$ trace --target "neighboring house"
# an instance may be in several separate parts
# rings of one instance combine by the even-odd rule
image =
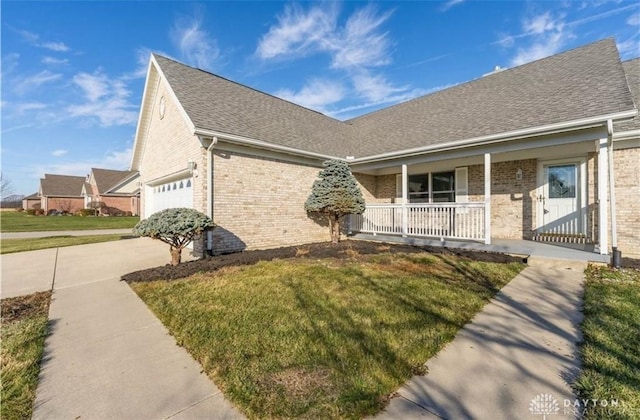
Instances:
[[[136,171],[126,171],[92,168],[82,189],[82,193],[85,199],[85,207],[89,208],[92,202],[97,202],[105,204],[100,210],[102,214],[109,214],[114,212],[135,215],[139,215],[139,203],[140,189],[138,183],[140,174]]]
[[[38,192],[33,193],[33,194],[23,197],[22,202],[22,208],[26,210],[28,209],[32,209],[41,205],[41,199],[38,193]]]
[[[324,159],[337,158],[348,161],[362,188],[368,206],[364,215],[350,218],[351,231],[491,242],[492,237],[592,244],[596,252],[609,255],[613,238],[623,254],[640,255],[640,123],[636,104],[640,98],[640,59],[621,63],[614,40],[608,39],[484,77],[343,122],[212,74],[157,55],[151,56],[137,129],[131,169],[140,172],[142,218],[167,207],[193,207],[211,216],[218,226],[210,236],[207,246],[217,253],[328,240],[327,227],[306,214],[303,206]]]
[[[82,190],[86,177],[46,174],[40,181],[40,188],[38,194],[40,196],[41,206],[45,213],[55,210],[64,212],[73,213],[78,210],[84,208],[84,198],[82,195]]]

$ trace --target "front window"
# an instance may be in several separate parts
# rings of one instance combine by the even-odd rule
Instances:
[[[408,176],[408,198],[410,203],[450,202],[455,202],[455,171],[448,171],[450,172],[431,173],[411,175]]]

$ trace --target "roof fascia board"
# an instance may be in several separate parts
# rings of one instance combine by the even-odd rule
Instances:
[[[142,153],[138,149],[142,147],[142,142],[141,138],[144,134],[146,137],[146,132],[148,128],[148,121],[142,119],[145,115],[144,111],[146,107],[145,105],[149,100],[150,91],[152,82],[151,78],[153,67],[153,56],[149,61],[145,81],[138,119],[134,140],[133,152],[131,159],[130,168],[133,168],[139,165],[138,156]]]
[[[403,156],[382,160],[355,163],[351,165],[352,169],[357,172],[362,171],[372,171],[403,164],[411,165],[421,163],[435,162],[444,160],[469,158],[488,153],[494,154],[525,151],[529,149],[542,148],[566,145],[573,143],[590,142],[602,136],[606,136],[606,127],[602,126],[572,132],[566,132],[562,135],[552,134],[531,138],[521,138],[520,141],[486,143],[434,151],[430,153],[416,154],[408,156]]]
[[[638,110],[635,109],[618,113],[560,123],[553,124],[508,132],[439,144],[409,149],[354,159],[349,162],[353,164],[362,163],[367,163],[431,153],[435,153],[444,151],[508,141],[551,134],[556,134],[572,130],[588,128],[606,125],[607,120],[623,121],[632,118],[638,114]]]
[[[324,159],[312,158],[282,153],[277,151],[255,148],[233,143],[227,143],[223,140],[219,140],[212,151],[216,155],[224,158],[224,153],[234,153],[254,156],[258,158],[272,159],[282,161],[289,163],[306,165],[320,168]]]
[[[287,154],[301,156],[316,159],[326,160],[331,159],[345,160],[341,158],[327,155],[279,145],[246,137],[204,129],[195,128],[194,133],[195,135],[205,137],[217,137],[219,141],[226,141],[224,142],[255,148],[279,152]]]
[[[640,139],[640,128],[635,130],[624,131],[618,132],[614,132],[612,136],[612,140],[615,142],[616,141],[620,141],[632,139]]]
[[[169,182],[180,179],[191,177],[193,175],[190,169],[187,168],[161,177],[156,178],[146,182],[146,185],[151,186],[156,186],[164,183]]]

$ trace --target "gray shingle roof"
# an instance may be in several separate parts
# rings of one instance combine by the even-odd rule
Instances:
[[[113,170],[96,168],[92,168],[92,173],[97,186],[99,194],[103,194],[107,192],[121,182],[135,174],[138,171],[131,171]]]
[[[39,194],[40,193],[37,192],[33,193],[22,198],[25,199],[36,199],[40,198]]]
[[[350,127],[344,123],[317,112],[237,83],[205,71],[193,68],[156,54],[155,58],[181,104],[192,121],[197,128],[219,131],[225,133],[243,136],[284,146],[296,148],[312,152],[343,156],[347,154],[344,138],[350,135],[346,132]]]
[[[576,49],[487,76],[403,103],[343,122],[212,74],[156,55],[156,60],[180,102],[196,127],[233,134],[308,151],[343,157],[350,155],[361,157],[530,128],[631,110],[635,108],[614,40],[606,39]]]
[[[45,177],[40,180],[42,195],[47,196],[58,196],[75,197],[73,196],[81,197],[82,189],[85,181],[85,177],[71,176],[63,175],[45,174]]]
[[[614,40],[606,39],[589,45],[487,76],[354,119],[350,121],[363,139],[368,139],[369,150],[360,151],[366,154],[390,152],[417,147],[502,133],[630,110],[634,108]]]
[[[633,99],[637,107],[640,103],[640,58],[626,61],[622,63],[623,67]],[[614,132],[621,131],[628,131],[638,129],[640,129],[640,116],[636,116],[634,120],[618,123],[614,125]]]

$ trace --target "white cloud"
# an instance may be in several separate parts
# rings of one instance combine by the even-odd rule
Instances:
[[[44,42],[37,45],[43,48],[58,52],[66,52],[70,51],[70,47],[69,47],[65,44],[62,42]]]
[[[61,65],[66,64],[70,61],[68,59],[64,59],[48,56],[44,56],[41,61],[43,64],[56,65]]]
[[[259,42],[256,53],[261,59],[270,59],[285,55],[295,55],[304,54],[311,50],[322,49],[331,49],[332,40],[336,25],[338,10],[335,3],[328,3],[324,9],[320,7],[312,7],[306,13],[299,5],[286,5],[283,15],[278,16],[278,24],[271,27]]]
[[[287,58],[302,56],[312,52],[324,52],[330,54],[333,68],[344,69],[385,65],[391,61],[389,51],[390,43],[387,33],[380,31],[380,27],[391,15],[391,11],[380,15],[374,6],[370,5],[359,9],[350,16],[343,27],[337,26],[338,10],[335,3],[328,3],[321,6],[314,6],[305,11],[298,5],[287,5],[283,14],[279,16],[277,25],[272,26],[260,40],[255,54],[262,59]]]
[[[345,88],[339,83],[331,81],[318,79],[314,79],[297,92],[287,89],[280,90],[274,94],[281,98],[306,107],[323,111],[327,105],[338,102],[344,98],[345,94]]]
[[[66,150],[62,149],[58,149],[51,152],[51,155],[55,157],[61,157],[67,154],[69,152]]]
[[[636,13],[632,15],[628,17],[628,18],[626,21],[627,24],[633,26],[640,26],[640,13]]]
[[[353,76],[354,88],[359,95],[370,101],[377,102],[393,96],[401,92],[406,92],[409,88],[408,86],[398,87],[393,86],[383,75],[372,75],[367,72],[361,72]]]
[[[190,64],[203,69],[212,69],[214,64],[220,55],[220,51],[215,40],[206,31],[202,29],[202,22],[200,18],[192,18],[190,19],[182,19],[176,22],[173,27],[170,34],[172,41],[180,50],[181,56]]]
[[[23,94],[33,89],[37,88],[46,83],[49,83],[60,79],[63,75],[56,73],[54,73],[48,70],[43,70],[36,74],[29,76],[22,77],[18,78],[15,82],[14,89],[18,94]]]
[[[382,24],[391,17],[391,12],[379,15],[374,7],[370,5],[355,12],[348,20],[342,33],[338,35],[338,41],[332,47],[333,53],[332,68],[344,68],[380,66],[387,64],[391,61],[389,51],[390,44],[387,33],[383,33],[379,31]]]
[[[14,72],[18,65],[20,56],[18,53],[11,53],[6,55],[2,59],[1,68],[1,72],[2,78],[6,77],[10,74]],[[4,82],[4,83],[6,87],[6,82]]]
[[[90,172],[91,168],[101,168],[119,170],[125,170],[129,168],[132,149],[130,148],[123,150],[110,152],[96,159],[75,159],[75,161],[54,163],[45,165],[37,165],[33,167],[31,171],[38,179],[44,176],[45,173],[81,176],[85,176]]]
[[[137,120],[136,105],[128,101],[131,94],[123,80],[115,79],[111,79],[100,71],[98,71],[92,74],[81,73],[74,76],[73,83],[79,87],[83,92],[86,99],[84,103],[71,105],[66,109],[70,116],[75,117],[85,117],[91,119],[97,119],[102,126],[123,125],[134,124]]]
[[[441,9],[442,11],[446,11],[451,8],[464,2],[466,0],[448,0],[450,1],[446,1],[444,5],[442,5]]]
[[[540,15],[535,16],[529,19],[525,19],[522,26],[525,33],[532,34],[542,34],[548,31],[553,30],[557,28],[557,22],[552,17],[550,12],[547,12]]]
[[[636,36],[631,37],[631,38],[621,42],[617,42],[617,47],[621,55],[622,59],[636,58],[636,57],[640,56],[640,40],[637,39]]]
[[[104,74],[98,72],[93,74],[83,73],[78,74],[73,77],[73,82],[83,90],[86,97],[93,102],[106,95],[109,90],[109,78]]]
[[[36,33],[25,30],[18,30],[17,32],[30,44],[36,47],[47,49],[52,51],[61,52],[68,52],[72,49],[63,42],[57,41],[48,41],[40,42],[40,36]]]
[[[517,66],[556,54],[574,37],[563,17],[559,16],[554,17],[549,11],[523,19],[522,24],[523,33],[516,35],[508,35],[496,42],[504,47],[510,47],[514,45],[516,40],[527,36],[530,40],[526,46],[521,46],[517,47],[515,54],[510,61],[510,66]]]
[[[44,103],[36,102],[28,102],[24,103],[11,104],[11,107],[15,114],[21,115],[28,111],[45,109],[47,107]]]

